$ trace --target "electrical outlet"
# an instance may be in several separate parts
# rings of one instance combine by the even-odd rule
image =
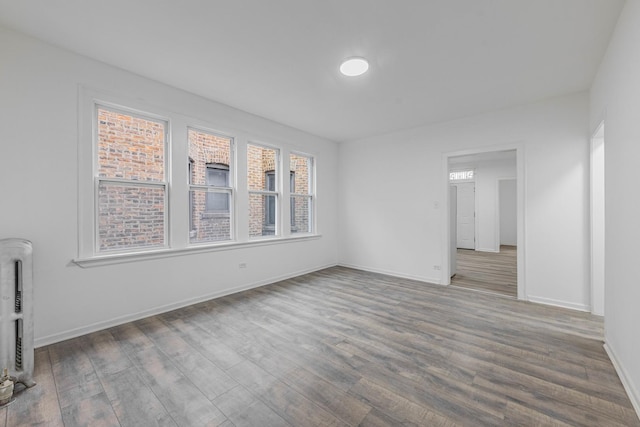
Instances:
[[[440,265],[434,265],[433,268],[435,270],[439,270],[441,269]]]
[[[239,266],[240,269],[244,269],[247,268],[247,264],[245,263],[240,263]]]

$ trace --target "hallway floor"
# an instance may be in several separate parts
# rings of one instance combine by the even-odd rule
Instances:
[[[499,253],[482,252],[464,249],[457,249],[457,273],[451,280],[452,286],[470,289],[513,297],[517,297],[517,250],[515,246],[502,245]]]

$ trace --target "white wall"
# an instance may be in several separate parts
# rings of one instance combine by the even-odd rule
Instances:
[[[640,217],[640,199],[634,172],[639,168],[640,148],[640,1],[627,1],[624,7],[591,91],[591,130],[595,131],[601,120],[605,119],[605,279],[605,340],[638,413],[640,413],[640,334],[637,329],[640,324],[640,252],[640,228],[637,222]]]
[[[590,179],[590,191],[591,259],[591,287],[592,313],[601,316],[605,316],[605,284],[606,280],[605,273],[605,227],[605,160],[604,125],[598,127],[596,134],[592,139],[591,144]]]
[[[451,166],[449,170],[466,169],[475,169],[476,223],[476,242],[475,249],[479,251],[492,252],[499,252],[498,229],[500,227],[498,183],[500,178],[516,178],[516,160],[514,155],[513,159],[501,159],[473,161],[462,163],[457,163]],[[515,240],[515,217],[513,217],[513,237]],[[515,214],[516,201],[514,192],[513,206]]]
[[[17,237],[32,240],[34,247],[35,322],[36,345],[41,345],[207,297],[273,281],[337,263],[337,148],[336,144],[158,83],[54,47],[0,27],[0,196],[0,238]],[[237,139],[252,137],[316,155],[317,166],[318,231],[323,234],[320,239],[196,254],[83,269],[71,262],[78,254],[78,159],[78,85],[129,97],[214,124],[219,130],[238,129]],[[239,262],[247,263],[247,269],[238,269]]]
[[[526,297],[532,300],[585,310],[589,308],[588,169],[588,94],[581,93],[539,103],[444,123],[412,129],[341,144],[339,148],[340,179],[342,187],[339,206],[341,262],[346,265],[439,283],[441,275],[434,267],[441,264],[443,257],[441,245],[443,180],[442,161],[443,153],[520,143],[525,153],[526,217],[525,253]]]
[[[498,179],[506,177],[516,177],[516,163],[515,158],[509,162],[484,162],[479,164],[477,168],[476,187],[478,226],[478,241],[477,250],[482,251],[495,252],[499,252],[499,217],[498,202],[499,198],[498,189]]]
[[[517,245],[517,183],[515,179],[499,180],[499,209],[500,245]]]

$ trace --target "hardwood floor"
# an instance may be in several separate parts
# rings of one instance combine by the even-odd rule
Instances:
[[[456,275],[452,277],[451,285],[464,288],[499,294],[512,297],[517,297],[517,250],[515,246],[509,246],[501,245],[499,253],[484,252],[461,249],[457,249],[457,266]]]
[[[640,426],[638,419],[602,346],[603,325],[599,318],[583,313],[344,268],[336,267],[116,327],[36,350],[36,387],[20,393],[13,404],[0,410],[0,426],[64,425],[69,426],[311,426],[514,426]]]

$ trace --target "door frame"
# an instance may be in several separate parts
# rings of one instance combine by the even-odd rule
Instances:
[[[605,215],[605,163],[605,123],[603,119],[593,133],[590,142],[590,269],[590,310],[593,315],[605,316]]]
[[[451,279],[448,273],[450,269],[450,255],[448,250],[450,243],[450,225],[449,158],[458,156],[479,154],[492,152],[516,150],[517,206],[517,300],[527,300],[525,259],[526,249],[526,211],[525,152],[523,142],[514,142],[514,143],[447,152],[442,152],[441,183],[442,198],[444,208],[441,213],[441,243],[442,265],[440,283],[444,285],[450,285]]]

